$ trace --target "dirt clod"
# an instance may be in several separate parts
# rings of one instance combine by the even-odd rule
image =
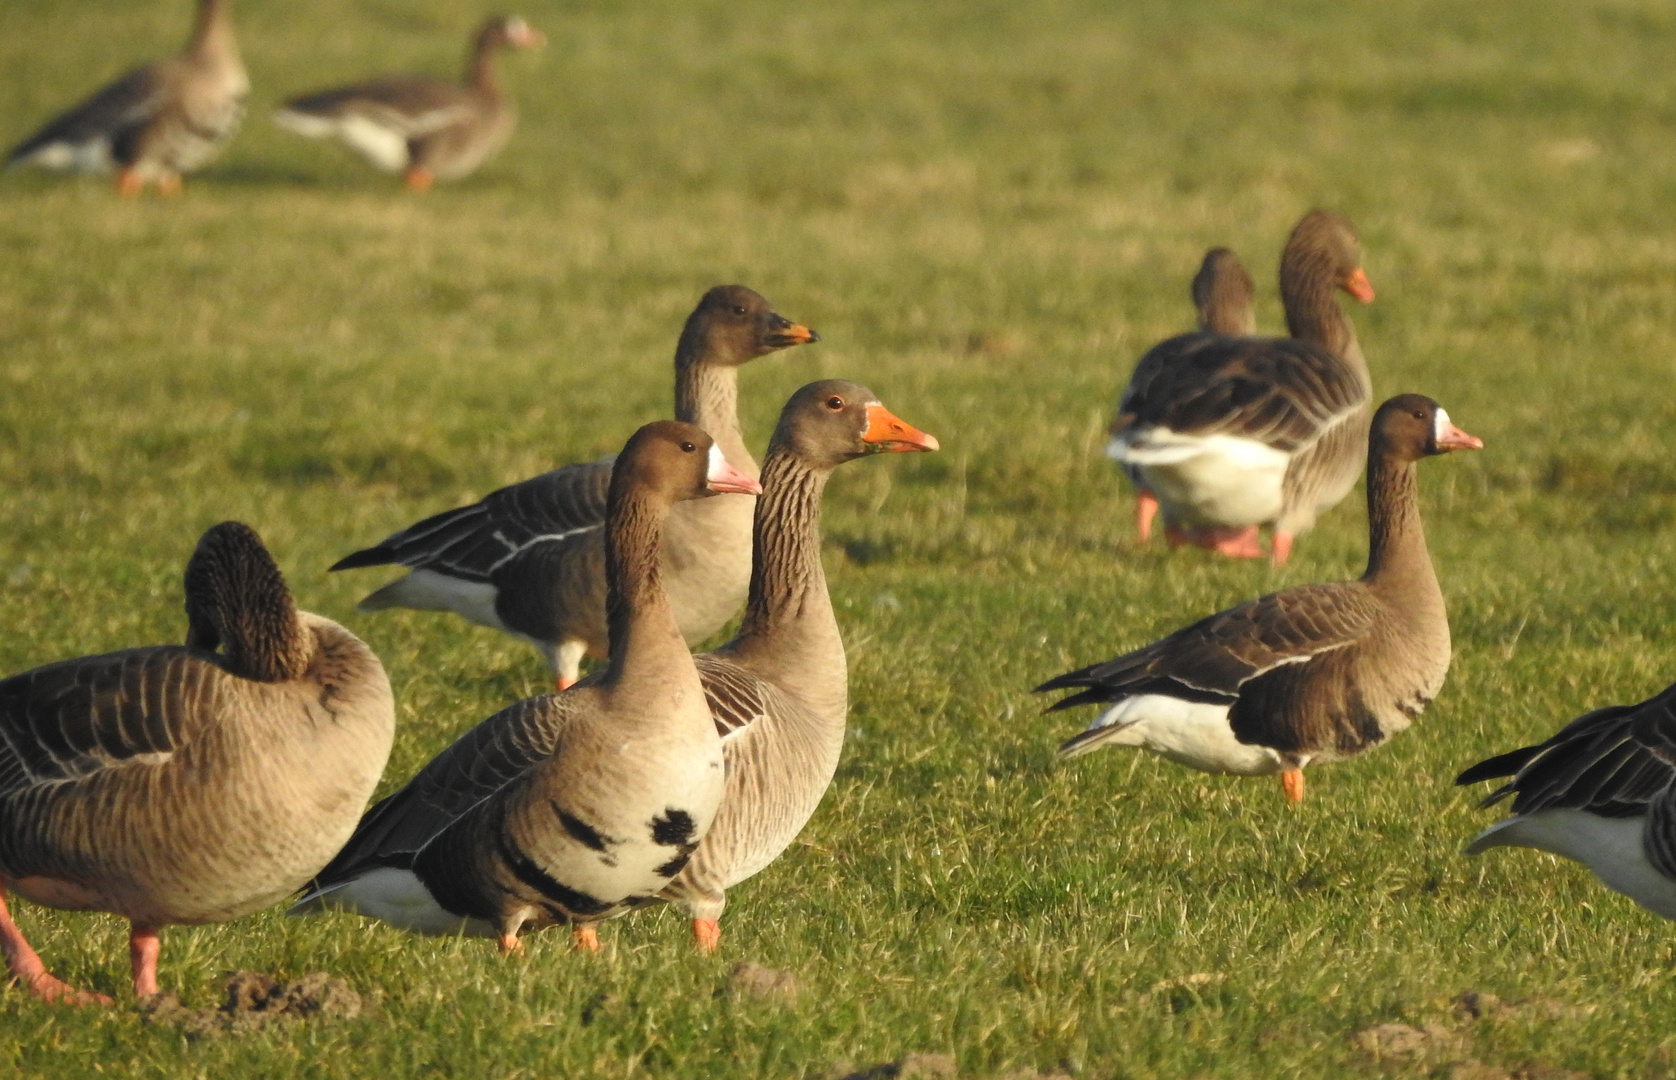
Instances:
[[[829,1080],[951,1080],[958,1075],[958,1065],[951,1055],[910,1052],[895,1062],[881,1064],[857,1070],[844,1065],[828,1073]],[[1035,1077],[1033,1072],[1020,1077]]]
[[[1360,1049],[1376,1057],[1418,1058],[1448,1053],[1459,1048],[1459,1037],[1440,1024],[1428,1024],[1423,1028],[1393,1022],[1378,1025],[1357,1033],[1352,1039]]]
[[[360,1014],[362,1003],[360,997],[347,983],[324,972],[311,973],[287,984],[264,973],[237,971],[228,976],[225,1001],[219,1009],[193,1009],[183,1006],[175,994],[159,994],[140,1004],[141,1013],[149,1023],[165,1023],[179,1027],[190,1040],[227,1033],[261,1030],[273,1024],[314,1018],[351,1019]]]
[[[743,997],[779,1001],[787,1003],[795,1002],[801,990],[800,981],[794,973],[769,967],[749,961],[743,961],[734,966],[729,975],[724,992],[735,999]]]

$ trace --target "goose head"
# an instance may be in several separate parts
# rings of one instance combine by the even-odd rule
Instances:
[[[1207,252],[1191,286],[1191,294],[1202,328],[1213,332],[1235,336],[1247,336],[1255,333],[1255,286],[1252,278],[1235,253],[1226,247],[1215,247]]]
[[[478,33],[477,46],[480,51],[496,48],[532,49],[542,47],[546,42],[545,35],[531,27],[523,17],[516,15],[494,16],[484,23]]]
[[[1360,239],[1348,218],[1331,211],[1318,209],[1308,212],[1296,225],[1283,251],[1280,274],[1283,290],[1291,283],[1306,281],[1323,283],[1328,288],[1341,289],[1362,303],[1372,302],[1376,295],[1361,264]]]
[[[1482,440],[1465,432],[1453,423],[1445,409],[1432,399],[1420,394],[1403,394],[1387,400],[1376,413],[1371,424],[1373,453],[1386,455],[1401,461],[1416,461],[1424,457],[1456,451],[1482,449]]]
[[[703,297],[686,322],[678,349],[678,360],[684,356],[691,363],[698,360],[729,366],[737,366],[776,350],[821,340],[817,333],[778,314],[764,297],[741,284],[712,287]]]
[[[770,445],[787,448],[812,465],[830,467],[847,460],[873,453],[935,451],[940,447],[937,438],[915,428],[893,415],[866,386],[844,380],[823,380],[803,386],[787,401]]]
[[[617,501],[620,489],[631,487],[647,491],[670,503],[721,493],[760,494],[760,484],[731,466],[709,435],[696,426],[676,421],[661,421],[643,426],[628,441],[612,467],[611,500]]]
[[[211,651],[220,650],[230,671],[259,681],[278,682],[299,677],[309,667],[311,649],[299,622],[295,603],[275,562],[254,530],[239,522],[227,520],[205,531],[186,567],[184,586],[188,625],[186,645]]]

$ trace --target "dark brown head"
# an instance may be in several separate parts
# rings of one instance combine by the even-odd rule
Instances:
[[[184,584],[188,621],[187,646],[222,651],[230,671],[261,681],[283,681],[301,676],[311,660],[308,636],[299,623],[296,606],[277,566],[255,531],[240,522],[229,521],[213,526],[202,536],[186,568]]]
[[[677,349],[677,364],[701,362],[731,366],[737,366],[776,350],[821,340],[813,330],[792,322],[775,312],[765,298],[744,285],[716,286],[707,292],[686,321]]]
[[[1303,280],[1320,281],[1328,287],[1342,289],[1360,302],[1367,303],[1375,299],[1374,291],[1362,267],[1359,237],[1349,220],[1334,212],[1317,209],[1306,214],[1294,228],[1283,251],[1280,273],[1283,288],[1291,281]]]
[[[1417,394],[1405,394],[1388,399],[1377,411],[1372,421],[1370,439],[1370,457],[1381,454],[1404,461],[1416,461],[1423,457],[1466,449],[1482,449],[1483,441],[1455,427],[1444,409],[1430,398]]]
[[[1224,247],[1209,249],[1192,283],[1191,295],[1203,330],[1230,336],[1249,336],[1255,333],[1255,288],[1253,280],[1235,253]]]
[[[883,452],[935,451],[940,447],[936,438],[896,418],[867,387],[845,380],[823,380],[804,386],[792,395],[783,409],[770,445],[771,454],[778,450],[790,451],[809,465],[828,468],[860,456]]]
[[[696,426],[676,421],[659,421],[641,427],[628,441],[614,463],[608,499],[614,504],[631,492],[647,493],[669,503],[720,493],[759,494],[760,484],[732,468],[708,434]]]
[[[480,27],[475,38],[476,48],[479,53],[499,48],[531,49],[543,46],[547,40],[544,35],[531,27],[523,17],[516,15],[504,15],[489,18]]]

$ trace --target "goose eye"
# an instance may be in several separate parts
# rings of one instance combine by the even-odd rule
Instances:
[[[743,316],[747,314],[747,309],[742,305],[735,305],[732,309],[733,314],[737,316]]]
[[[835,395],[827,399],[825,403],[827,408],[834,411],[841,410],[844,406],[844,400],[840,397]]]
[[[680,444],[682,451],[689,453],[694,452],[696,448],[694,443],[687,441]]]

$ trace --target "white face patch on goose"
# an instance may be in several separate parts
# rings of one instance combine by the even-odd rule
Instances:
[[[1436,409],[1434,420],[1433,439],[1434,444],[1440,442],[1451,424],[1449,417],[1445,409],[1440,406]]]
[[[712,443],[708,453],[708,463],[707,480],[712,481],[718,480],[725,475],[729,466],[718,444]]]

